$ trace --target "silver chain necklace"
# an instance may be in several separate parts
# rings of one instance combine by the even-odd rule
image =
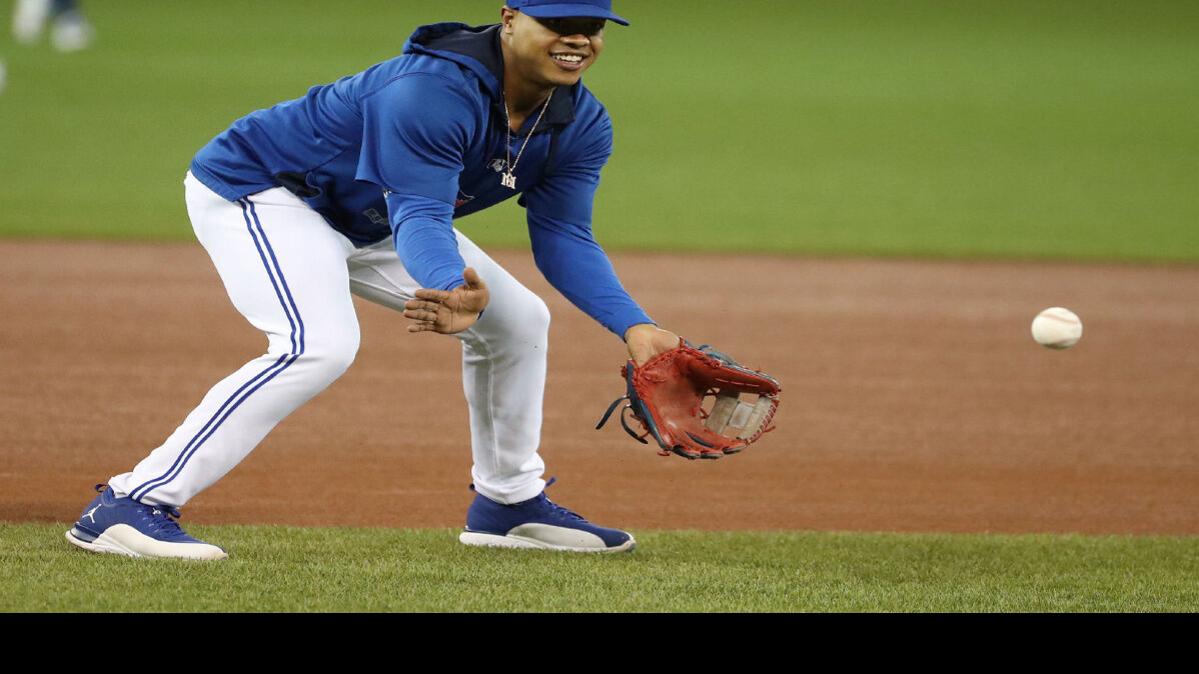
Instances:
[[[515,162],[511,157],[510,147],[511,143],[511,123],[506,98],[504,99],[506,140],[506,171],[501,174],[501,185],[516,190],[516,178],[514,174],[514,170],[530,140],[546,111],[555,90],[551,90],[550,94],[543,105],[540,112],[524,142],[519,150]]]

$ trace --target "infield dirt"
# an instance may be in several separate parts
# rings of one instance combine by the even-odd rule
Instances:
[[[776,430],[743,454],[708,463],[660,457],[613,426],[592,430],[608,403],[623,392],[623,345],[546,285],[526,252],[500,252],[496,258],[549,303],[554,318],[542,448],[549,474],[561,477],[550,496],[608,526],[648,528],[1197,534],[1199,524],[1199,267],[616,254],[612,257],[627,287],[661,324],[697,342],[708,342],[781,379],[784,389]],[[130,468],[169,434],[212,384],[264,349],[266,341],[235,312],[200,246],[0,241],[0,400],[0,521],[69,521],[89,499],[91,485]],[[461,391],[459,349],[453,338],[405,333],[402,316],[358,300],[363,339],[357,361],[342,379],[283,423],[230,475],[187,505],[185,522],[418,527],[460,527],[470,498],[467,414]],[[1078,347],[1059,353],[1035,345],[1028,331],[1031,318],[1047,306],[1066,306],[1082,316],[1086,332]]]

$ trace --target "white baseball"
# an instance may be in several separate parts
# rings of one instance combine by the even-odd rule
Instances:
[[[1071,347],[1080,340],[1083,330],[1082,322],[1076,314],[1066,308],[1058,307],[1051,307],[1040,312],[1032,321],[1031,330],[1034,340],[1041,345],[1054,349],[1065,349]]]

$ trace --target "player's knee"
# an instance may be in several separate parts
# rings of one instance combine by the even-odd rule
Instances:
[[[501,331],[508,336],[517,337],[520,341],[535,342],[539,343],[547,340],[551,317],[548,307],[541,298],[529,292],[501,319],[502,323]]]
[[[540,297],[532,296],[532,300],[528,304],[525,310],[528,329],[532,332],[538,335],[548,335],[551,319],[551,315],[548,306]]]
[[[550,312],[544,301],[529,290],[515,296],[506,296],[503,302],[494,303],[486,309],[475,329],[462,333],[458,336],[471,347],[492,351],[523,343],[542,350],[547,341],[550,322]]]
[[[355,325],[355,329],[317,335],[313,335],[305,342],[303,354],[299,357],[308,363],[313,376],[325,385],[337,379],[348,369],[355,359],[360,343],[360,335]]]

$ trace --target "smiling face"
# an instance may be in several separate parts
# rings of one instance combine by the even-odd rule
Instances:
[[[603,47],[604,20],[584,17],[555,19],[538,19],[506,7],[501,10],[506,56],[512,57],[505,67],[533,87],[544,88],[577,83],[586,69],[597,59]]]

